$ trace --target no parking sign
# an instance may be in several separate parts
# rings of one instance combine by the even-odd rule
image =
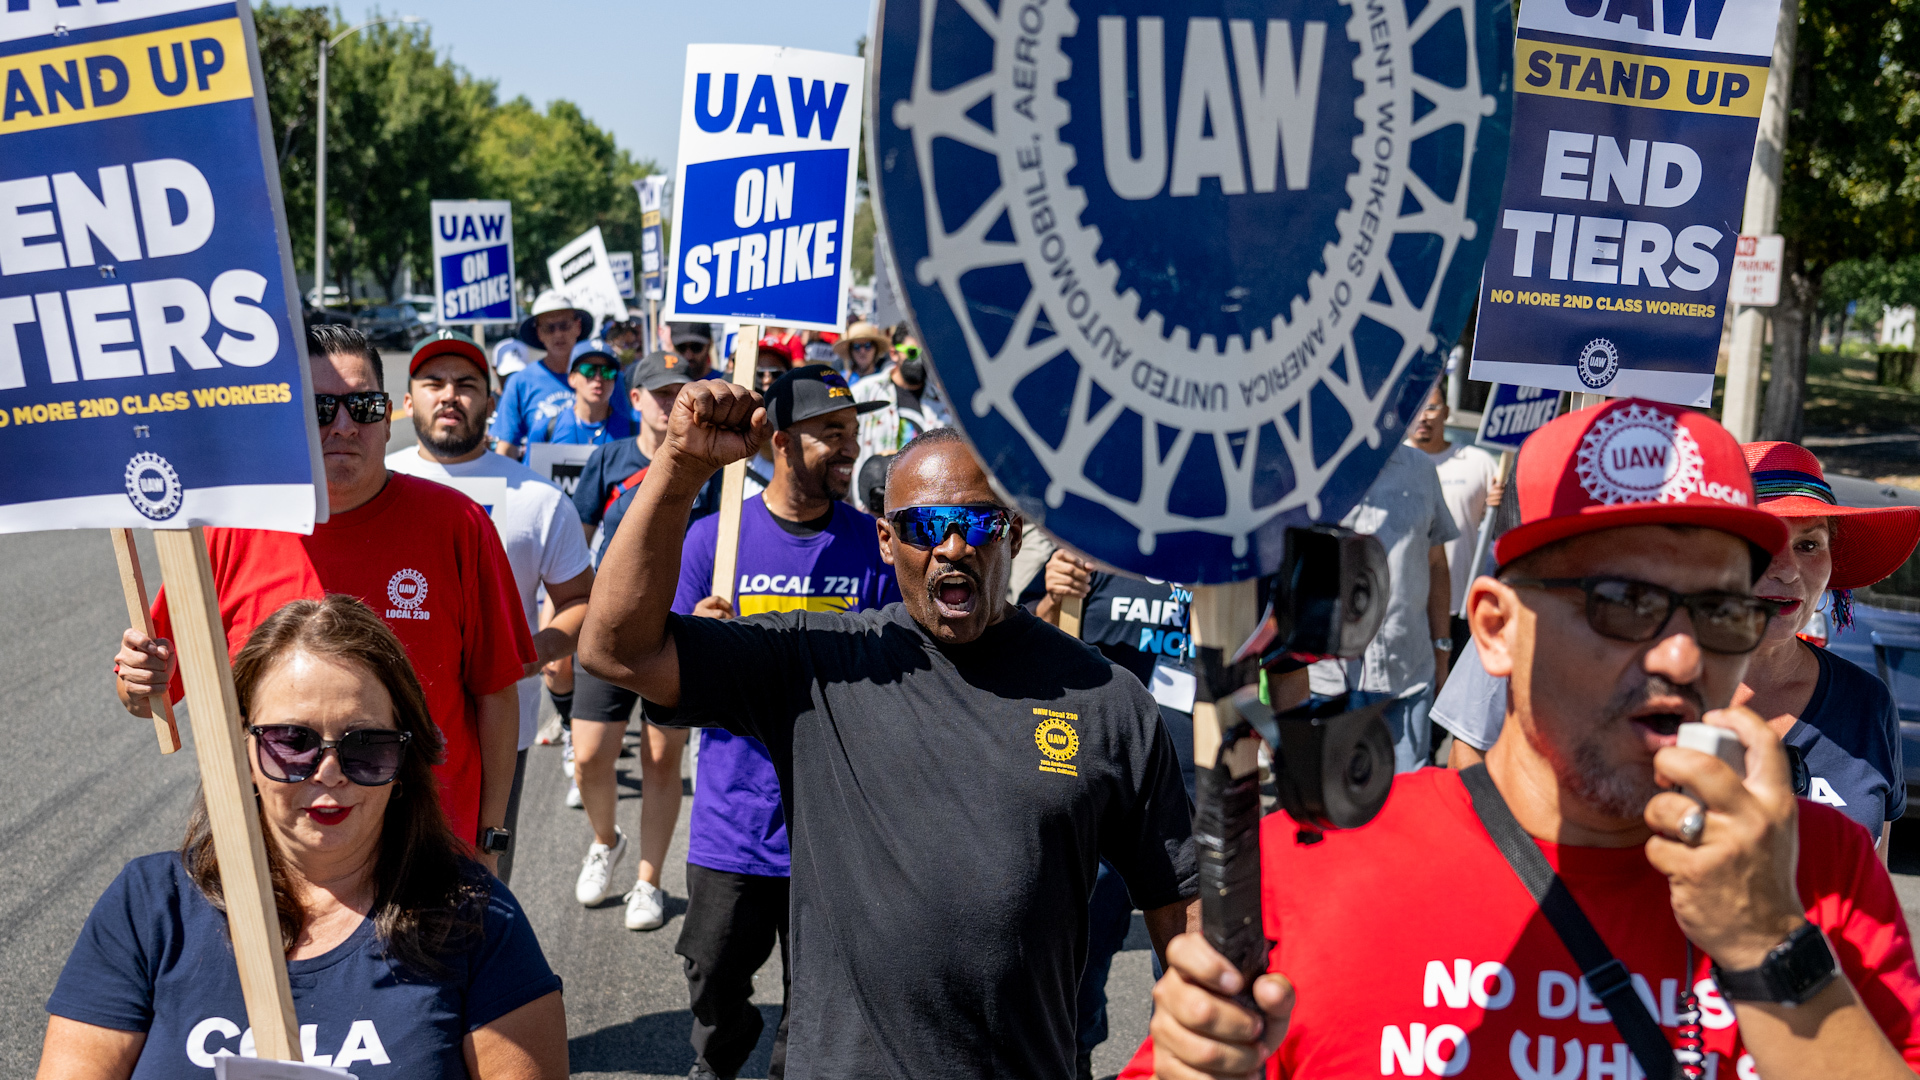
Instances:
[[[1215,0],[1082,0],[970,6],[887,0],[876,23],[870,174],[906,301],[963,432],[1022,510],[1077,548],[1134,574],[1205,584],[1245,579],[1279,564],[1286,525],[1337,520],[1360,498],[1400,438],[1460,331],[1481,273],[1505,164],[1512,65],[1510,7],[1487,0],[1277,0],[1253,5]]]

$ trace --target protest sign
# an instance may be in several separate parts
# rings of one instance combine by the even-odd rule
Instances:
[[[846,253],[851,227],[864,67],[859,57],[769,46],[689,45],[687,56],[674,201],[674,231],[666,319],[693,321],[729,320],[833,331],[842,329],[851,275]]]
[[[1286,525],[1339,519],[1363,495],[1427,392],[1464,323],[1486,253],[1505,162],[1512,52],[1507,8],[1478,0],[1441,0],[1413,9],[1299,0],[1265,5],[1266,19],[1239,17],[1220,3],[1185,0],[1132,14],[1014,5],[957,9],[950,20],[912,3],[886,2],[876,27],[868,172],[896,281],[959,426],[1023,513],[1075,548],[1128,572],[1181,582],[1228,582],[1273,570],[1282,558]]]
[[[1559,392],[1508,384],[1497,384],[1492,389],[1483,410],[1475,441],[1477,445],[1495,452],[1516,452],[1528,436],[1558,415],[1561,396]]]
[[[430,207],[437,312],[442,323],[490,323],[515,322],[513,242],[511,202],[504,200],[433,200]]]
[[[552,287],[579,307],[595,316],[595,334],[608,318],[625,320],[627,310],[611,266],[600,228],[595,226],[560,249],[547,259]]]
[[[278,176],[249,4],[148,0],[140,4],[13,3],[0,13],[0,77],[6,88],[0,115],[0,459],[16,466],[0,474],[0,532],[153,525],[175,629],[175,640],[242,990],[262,1058],[298,1059],[298,1033],[236,705],[202,524],[308,531],[326,514],[325,489]],[[129,535],[118,535],[128,595],[145,589]]]
[[[1759,307],[1773,306],[1778,303],[1784,250],[1784,238],[1779,235],[1738,237],[1729,302],[1737,305]]]
[[[594,447],[589,445],[536,442],[529,445],[527,463],[529,468],[558,487],[570,498],[578,486],[578,479]]]
[[[608,259],[621,297],[625,299],[635,299],[635,265],[633,252],[608,252]]]
[[[663,238],[661,208],[665,177],[654,175],[634,181],[642,209],[641,289],[645,299],[656,301],[664,298],[664,280],[662,260]]]
[[[1513,141],[1499,221],[1486,265],[1471,375],[1476,379],[1614,396],[1642,396],[1695,407],[1709,405],[1750,161],[1771,59],[1779,0],[1669,0],[1663,3],[1544,0],[1522,6],[1518,30]],[[1708,163],[1722,179],[1706,177]]]

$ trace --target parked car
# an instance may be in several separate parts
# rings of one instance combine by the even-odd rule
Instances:
[[[420,339],[432,331],[416,308],[409,304],[400,303],[367,307],[355,316],[354,325],[363,332],[376,347],[409,349]]]
[[[422,322],[430,332],[439,326],[440,322],[438,315],[436,298],[430,295],[409,294],[402,297],[400,302],[412,307],[418,312]]]
[[[1854,590],[1852,627],[1844,629],[1833,627],[1830,619],[1817,625],[1831,630],[1826,646],[1835,654],[1881,676],[1892,692],[1900,718],[1904,779],[1909,795],[1909,813],[1915,813],[1914,797],[1920,794],[1920,551],[1889,578],[1869,588]],[[1857,506],[1920,505],[1920,492],[1831,473],[1826,477],[1840,503]]]

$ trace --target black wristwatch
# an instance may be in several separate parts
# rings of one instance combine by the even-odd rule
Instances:
[[[1838,964],[1825,937],[1818,927],[1809,922],[1795,931],[1781,944],[1770,951],[1759,967],[1740,971],[1725,971],[1715,962],[1712,973],[1723,997],[1732,1000],[1798,1006],[1810,1000],[1824,989],[1839,973]]]
[[[493,854],[505,854],[511,847],[511,833],[509,829],[490,827],[481,832],[479,848],[483,852]]]

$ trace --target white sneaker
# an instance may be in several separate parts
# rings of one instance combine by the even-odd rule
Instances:
[[[563,746],[563,774],[569,778],[573,778],[575,774],[575,754],[570,729],[563,729],[561,741]]]
[[[664,903],[667,895],[665,891],[644,881],[637,881],[634,887],[626,896],[625,926],[630,930],[640,931],[658,929],[665,923]]]
[[[623,833],[616,826],[617,842],[612,847],[596,842],[590,846],[576,884],[576,898],[583,906],[594,906],[612,895],[609,885],[613,872],[623,857],[629,843]]]
[[[583,800],[577,782],[572,782],[565,798],[566,807],[575,809],[583,809]]]

